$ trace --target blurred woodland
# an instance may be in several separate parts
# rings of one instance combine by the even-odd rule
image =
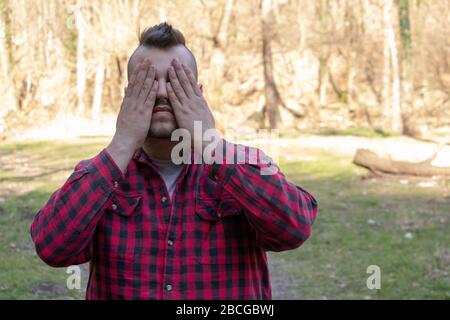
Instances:
[[[221,128],[251,127],[256,128],[305,129],[361,127],[424,138],[433,130],[450,127],[450,0],[253,0],[245,1],[223,0],[147,0],[97,0],[93,1],[73,0],[60,1],[42,0],[0,0],[0,137],[19,136],[26,128],[38,127],[44,130],[49,122],[62,116],[99,121],[106,115],[116,115],[120,106],[123,90],[127,82],[126,70],[127,60],[136,47],[139,33],[147,27],[166,21],[182,31],[198,62],[200,83],[204,84],[206,97]]]
[[[111,141],[127,78],[127,61],[137,45],[140,32],[165,20],[184,33],[188,46],[197,58],[199,79],[220,130],[234,136],[229,140],[264,149],[268,145],[254,140],[255,128],[278,128],[280,134],[273,139],[269,154],[292,182],[312,192],[319,202],[319,215],[311,239],[299,249],[268,253],[273,299],[450,299],[450,0],[63,0],[0,0],[0,299],[83,299],[89,276],[89,265],[82,265],[82,290],[69,290],[67,268],[51,268],[39,259],[30,236],[30,225],[38,210],[67,179],[81,160],[92,158]],[[367,284],[371,276],[368,267],[378,266],[382,272],[382,290],[372,290]]]

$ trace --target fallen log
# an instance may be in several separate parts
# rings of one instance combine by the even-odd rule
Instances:
[[[419,176],[429,177],[434,176],[450,176],[450,167],[439,167],[431,165],[431,162],[436,155],[432,156],[431,158],[421,162],[414,163],[403,161],[397,161],[387,158],[381,157],[372,151],[365,149],[357,149],[353,161],[354,164],[366,168],[375,173],[380,173],[397,174]]]

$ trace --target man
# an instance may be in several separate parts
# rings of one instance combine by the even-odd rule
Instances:
[[[110,144],[92,159],[81,161],[63,186],[51,195],[46,205],[39,210],[31,226],[31,234],[39,257],[54,268],[90,262],[90,273],[86,299],[270,299],[271,295],[266,250],[279,251],[293,249],[299,246],[309,237],[317,212],[316,200],[308,192],[288,181],[280,171],[261,175],[262,170],[271,165],[260,151],[255,158],[251,148],[240,148],[216,135],[220,143],[203,157],[214,162],[174,164],[172,152],[178,141],[171,141],[171,134],[179,129],[189,132],[195,147],[192,154],[204,153],[208,146],[194,134],[194,121],[201,121],[203,131],[214,129],[214,120],[202,93],[202,86],[197,84],[197,69],[194,55],[186,48],[184,36],[165,22],[142,32],[140,43],[128,63],[129,81],[117,120],[116,132]],[[245,163],[235,161],[239,154]]]

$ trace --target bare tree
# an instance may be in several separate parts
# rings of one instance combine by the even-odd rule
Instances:
[[[14,85],[12,81],[11,74],[10,65],[11,49],[10,47],[11,45],[8,32],[8,25],[11,23],[9,17],[8,9],[9,1],[0,1],[0,73],[0,94],[2,98],[3,107],[1,112],[0,117],[4,114],[11,110],[15,110],[17,108],[16,103]],[[1,120],[0,123],[0,132],[2,131],[1,127]]]
[[[327,50],[328,44],[327,36],[328,28],[328,8],[329,4],[328,0],[320,0],[319,6],[320,28],[319,35],[320,39],[319,58],[318,81],[319,79],[318,85],[319,105],[322,107],[326,106],[327,102],[327,89],[328,83],[327,79],[328,71],[327,73],[328,67],[327,67],[329,56],[329,51]]]
[[[272,0],[262,0],[261,6],[262,12],[262,51],[264,75],[264,94],[265,98],[264,113],[264,118],[268,120],[268,124],[271,129],[278,128],[281,120],[278,106],[280,102],[278,92],[274,78],[273,73],[272,50],[271,43],[273,35],[273,4]]]
[[[385,47],[384,52],[385,76],[384,74],[385,94],[385,98],[389,96],[387,93],[388,91],[388,84],[392,77],[392,98],[385,101],[385,113],[390,116],[390,128],[393,132],[402,133],[402,124],[400,100],[400,81],[399,72],[398,57],[395,33],[393,23],[393,0],[384,0],[383,5],[384,36]],[[392,69],[392,73],[387,69],[390,63]]]
[[[82,8],[83,0],[77,0],[76,5],[76,18],[77,40],[77,111],[79,115],[83,115],[85,111],[85,105],[84,98],[85,100],[86,77],[86,66],[84,54],[85,38],[85,27],[83,19]]]
[[[412,50],[412,40],[410,22],[410,0],[399,0],[398,5],[398,13],[402,54],[401,55],[401,66],[402,74],[401,78],[402,88],[402,106],[401,106],[403,118],[403,133],[411,135],[415,135],[416,133],[413,123],[412,116],[414,109],[413,89]]]
[[[98,121],[100,118],[102,102],[102,100],[104,81],[105,65],[103,61],[102,60],[97,66],[95,74],[95,83],[94,96],[91,111],[91,118]]]
[[[211,79],[214,83],[212,86],[214,93],[221,85],[221,80],[223,77],[223,72],[226,60],[225,53],[225,49],[227,45],[228,37],[229,26],[231,18],[234,2],[234,0],[226,0],[222,12],[219,22],[216,27],[212,37],[213,44],[213,48],[210,60],[211,75]]]
[[[410,135],[450,124],[450,24],[448,16],[450,1],[416,0],[254,0],[242,2],[228,0],[187,2],[180,0],[92,0],[50,1],[0,0],[0,92],[2,99],[0,123],[6,124],[5,131],[53,120],[59,116],[76,114],[97,120],[117,112],[127,80],[127,61],[136,44],[139,31],[165,20],[184,32],[189,47],[195,54],[199,67],[199,81],[205,85],[205,93],[219,124],[274,127],[285,126],[318,128],[322,127],[371,126]]]

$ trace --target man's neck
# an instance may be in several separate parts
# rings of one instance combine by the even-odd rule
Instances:
[[[172,149],[179,141],[172,141],[169,139],[164,139],[152,138],[148,137],[143,146],[143,149],[147,155],[151,158],[163,160],[171,160],[171,153]]]

